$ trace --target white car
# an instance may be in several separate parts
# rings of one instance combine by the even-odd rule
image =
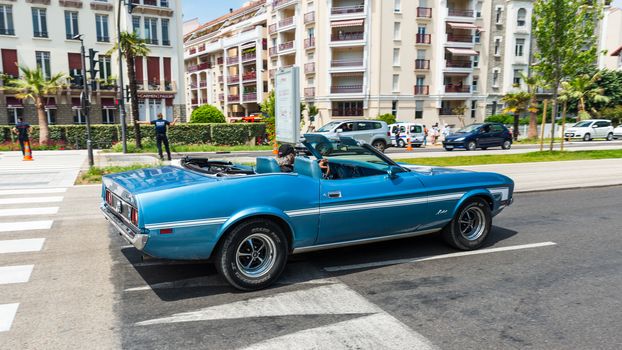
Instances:
[[[613,137],[616,139],[622,139],[622,124],[619,124],[613,131]]]
[[[584,141],[588,141],[599,138],[608,140],[609,141],[613,140],[614,136],[614,129],[610,120],[587,120],[579,122],[565,131],[564,136],[566,140],[575,139],[581,139]]]
[[[425,133],[424,132],[424,127],[422,124],[403,122],[398,122],[389,126],[391,141],[392,145],[398,147],[406,147],[408,143],[408,139],[410,138],[411,145],[415,147],[420,147],[424,142]],[[399,137],[396,136],[399,129]]]

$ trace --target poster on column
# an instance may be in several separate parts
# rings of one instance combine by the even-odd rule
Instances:
[[[300,103],[299,80],[299,67],[292,67],[279,69],[276,73],[275,94],[275,118],[276,140],[279,142],[294,143],[299,143],[300,125]]]

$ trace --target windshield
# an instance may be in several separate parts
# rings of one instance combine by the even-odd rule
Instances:
[[[331,122],[327,124],[318,129],[317,132],[329,132],[335,127],[341,123],[339,122]]]
[[[325,158],[335,160],[357,161],[374,164],[377,169],[378,166],[387,167],[395,164],[389,159],[378,154],[372,150],[370,146],[358,143],[353,139],[344,137],[332,139],[329,139],[321,135],[306,134],[305,137],[305,146],[319,158]]]
[[[478,129],[483,125],[481,124],[474,124],[467,126],[457,131],[456,133],[470,133]]]
[[[574,125],[574,127],[588,127],[593,123],[590,121],[582,121],[584,122],[580,122]]]

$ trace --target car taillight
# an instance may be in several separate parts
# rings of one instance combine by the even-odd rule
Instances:
[[[138,226],[138,214],[137,209],[133,208],[131,208],[131,222],[136,226]]]
[[[106,190],[105,196],[105,200],[108,205],[112,205],[112,195],[110,191]]]

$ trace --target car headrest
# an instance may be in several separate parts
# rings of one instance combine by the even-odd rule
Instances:
[[[318,163],[308,158],[302,157],[296,157],[294,165],[294,172],[299,173],[297,174],[308,176],[314,178],[321,178],[321,170]]]
[[[273,173],[281,172],[280,165],[279,167],[278,163],[275,158],[269,157],[257,157],[256,160],[256,171],[258,174]]]

